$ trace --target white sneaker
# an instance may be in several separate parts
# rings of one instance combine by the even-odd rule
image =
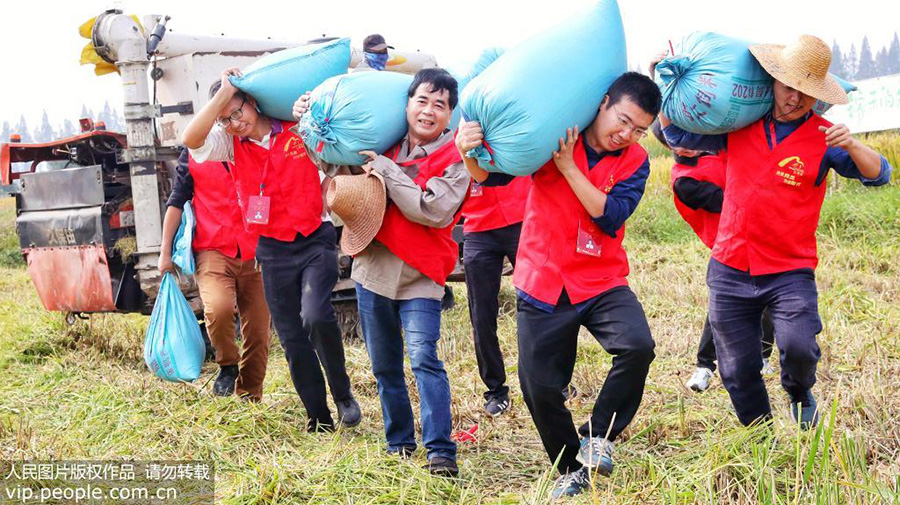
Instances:
[[[762,361],[761,374],[764,375],[771,375],[775,373],[775,370],[771,363],[769,359],[764,358]]]
[[[713,371],[707,368],[701,367],[697,367],[690,379],[686,383],[687,387],[696,392],[701,392],[707,390],[711,379],[714,375]]]

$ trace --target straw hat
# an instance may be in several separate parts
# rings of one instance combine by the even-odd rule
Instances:
[[[798,40],[789,45],[761,44],[750,46],[750,50],[765,70],[773,77],[784,84],[829,104],[847,104],[848,100],[846,93],[833,77],[827,74],[831,61],[831,50],[821,39],[810,35],[802,35]]]
[[[331,210],[340,217],[344,224],[340,246],[347,255],[355,255],[364,250],[374,238],[381,226],[386,207],[386,191],[382,176],[374,172],[368,174],[335,176],[330,182],[326,195],[326,201]]]

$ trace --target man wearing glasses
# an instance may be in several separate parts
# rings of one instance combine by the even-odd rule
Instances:
[[[227,69],[210,90],[211,99],[194,117],[183,133],[183,143],[197,162],[212,161],[228,161],[246,226],[260,234],[255,256],[262,269],[264,293],[276,331],[286,356],[292,380],[308,414],[307,430],[311,431],[332,430],[334,422],[327,404],[323,365],[337,410],[339,421],[345,426],[356,426],[362,416],[350,388],[340,331],[330,297],[338,276],[335,229],[323,208],[322,178],[315,164],[308,158],[302,140],[288,130],[290,123],[275,120],[259,113],[254,99],[235,88],[228,79],[232,75],[240,75],[238,69]]]
[[[642,307],[625,280],[630,268],[622,244],[625,220],[633,213],[642,196],[649,171],[648,155],[638,143],[660,109],[661,97],[657,86],[647,77],[631,71],[619,77],[609,88],[594,119],[582,135],[576,127],[567,131],[552,159],[535,173],[520,237],[514,280],[518,293],[518,319],[519,379],[523,395],[551,462],[561,455],[558,467],[561,474],[554,487],[553,497],[578,494],[589,486],[589,470],[595,469],[605,476],[612,472],[613,441],[631,421],[640,404],[655,345]],[[614,358],[589,420],[576,432],[570,411],[565,407],[563,390],[570,382],[575,365],[578,333],[583,325]],[[482,131],[478,123],[465,123],[460,129],[456,145],[464,153],[482,143]],[[489,186],[509,183],[511,176],[483,171],[472,158],[463,158],[474,179]]]

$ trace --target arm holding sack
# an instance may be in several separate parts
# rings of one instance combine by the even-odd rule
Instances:
[[[235,67],[224,70],[221,76],[221,86],[209,102],[201,108],[185,128],[182,137],[182,144],[192,150],[198,149],[203,146],[213,127],[221,110],[228,104],[238,91],[230,81],[230,76],[241,76],[240,70]]]

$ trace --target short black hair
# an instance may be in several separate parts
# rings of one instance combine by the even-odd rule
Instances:
[[[430,84],[428,92],[435,92],[447,90],[449,94],[449,106],[454,110],[458,102],[458,84],[456,79],[448,72],[441,68],[434,67],[432,68],[424,68],[416,73],[408,89],[408,98],[412,98],[419,86],[424,83]]]
[[[208,98],[212,99],[215,95],[221,88],[221,80],[216,80],[210,85],[208,93]],[[246,99],[247,95],[242,90],[237,90],[234,96],[242,100]]]
[[[612,84],[607,92],[609,98],[608,107],[619,103],[622,98],[626,96],[637,105],[645,112],[655,117],[660,113],[662,98],[659,88],[648,76],[635,72],[626,72],[616,79]]]

